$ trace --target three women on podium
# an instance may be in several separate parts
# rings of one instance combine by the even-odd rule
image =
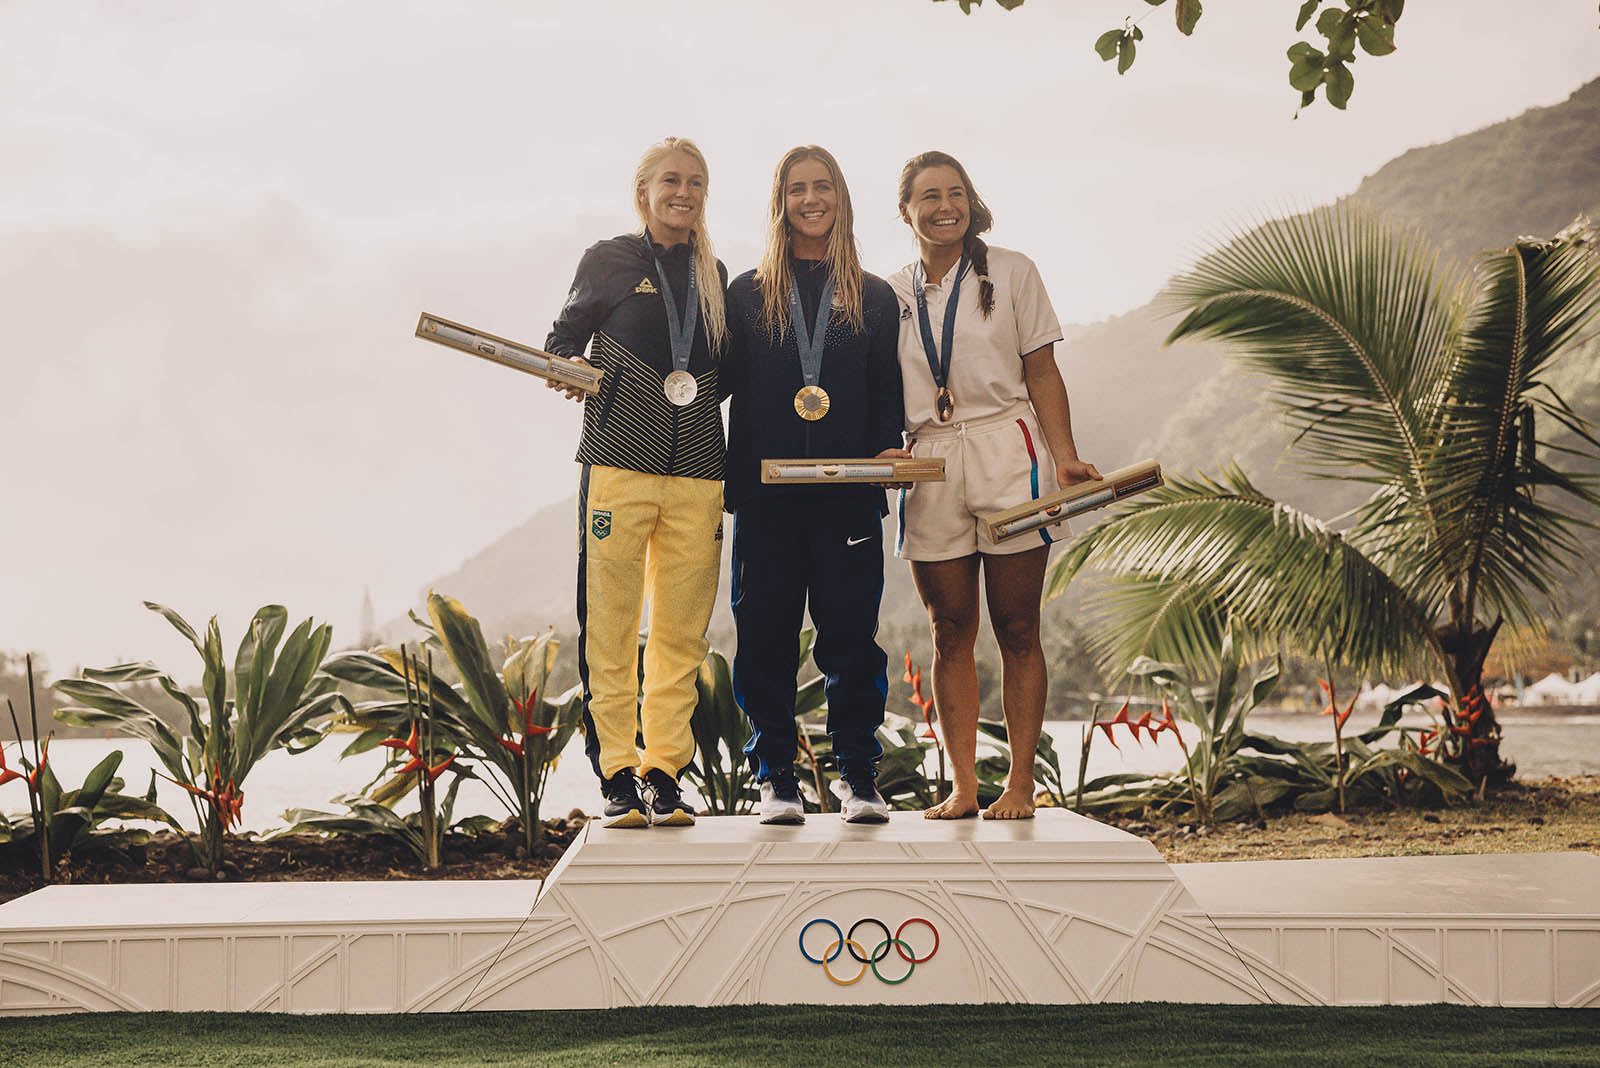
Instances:
[[[763,821],[795,824],[805,817],[795,777],[798,634],[809,602],[845,820],[883,821],[888,809],[874,783],[887,687],[886,656],[874,638],[883,582],[883,489],[870,486],[764,487],[757,461],[773,457],[943,457],[947,481],[897,487],[897,554],[909,560],[934,636],[933,691],[953,771],[951,795],[924,814],[934,819],[976,816],[978,574],[1002,654],[1002,692],[1014,761],[1006,789],[983,815],[1011,819],[1033,814],[1033,754],[1042,723],[1047,674],[1038,636],[1040,594],[1051,535],[999,545],[987,540],[978,517],[1100,475],[1076,455],[1065,389],[1052,353],[1061,331],[1032,261],[981,241],[993,218],[959,162],[941,152],[909,160],[899,182],[899,212],[916,238],[920,258],[885,282],[861,269],[848,187],[834,157],[814,145],[790,150],[775,170],[762,262],[728,286],[704,225],[707,162],[691,141],[671,137],[647,151],[635,173],[634,198],[642,229],[587,249],[545,348],[563,356],[592,358],[605,372],[600,393],[586,405],[580,446],[578,620],[587,753],[602,784],[607,827],[692,823],[676,781],[694,755],[689,724],[718,575],[724,501],[734,516],[732,596],[737,634],[733,688],[753,730],[746,750],[760,784]],[[636,636],[646,596],[651,605],[640,702]],[[732,395],[726,456],[718,404]]]

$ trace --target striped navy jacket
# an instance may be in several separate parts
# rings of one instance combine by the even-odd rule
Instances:
[[[566,302],[553,325],[544,348],[567,357],[584,356],[604,371],[600,393],[585,400],[583,428],[576,459],[581,463],[634,470],[646,473],[716,480],[723,477],[725,449],[717,361],[710,355],[703,321],[697,325],[688,368],[699,384],[696,400],[680,408],[665,399],[662,383],[673,369],[663,289],[655,261],[658,254],[681,313],[685,309],[691,246],[685,243],[664,251],[645,235],[628,234],[599,242],[584,252]],[[726,286],[727,271],[719,261],[717,279],[697,279],[697,284]]]

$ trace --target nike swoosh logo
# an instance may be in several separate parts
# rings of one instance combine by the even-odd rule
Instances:
[[[846,544],[849,548],[865,542],[871,540],[870,536],[857,538],[847,538]]]

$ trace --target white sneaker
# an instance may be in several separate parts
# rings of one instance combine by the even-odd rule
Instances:
[[[802,800],[794,782],[791,778],[781,785],[787,789],[780,789],[771,779],[760,782],[760,823],[765,824],[799,825],[804,823],[804,809]]]
[[[871,780],[848,782],[842,778],[832,782],[831,791],[841,800],[843,818],[845,823],[886,823],[889,819],[889,807]]]

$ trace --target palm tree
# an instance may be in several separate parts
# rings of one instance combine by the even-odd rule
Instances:
[[[1135,655],[1214,663],[1226,620],[1254,635],[1258,648],[1286,642],[1312,655],[1374,671],[1425,670],[1449,688],[1446,755],[1480,783],[1512,774],[1499,755],[1500,730],[1482,687],[1483,663],[1503,622],[1538,626],[1540,603],[1554,595],[1580,556],[1581,509],[1600,504],[1593,473],[1600,451],[1594,425],[1568,405],[1550,384],[1549,369],[1593,319],[1600,302],[1600,265],[1593,228],[1582,220],[1550,241],[1526,239],[1482,256],[1471,274],[1443,266],[1423,237],[1349,205],[1269,223],[1229,241],[1171,284],[1167,298],[1184,317],[1167,340],[1214,338],[1233,343],[1243,364],[1268,376],[1309,475],[1371,484],[1366,502],[1331,525],[1269,498],[1235,467],[1213,477],[1177,479],[1093,529],[1055,563],[1048,592],[1055,596],[1085,567],[1108,573],[1110,581],[1092,609],[1101,621],[1099,651],[1110,665],[1127,665]]]

